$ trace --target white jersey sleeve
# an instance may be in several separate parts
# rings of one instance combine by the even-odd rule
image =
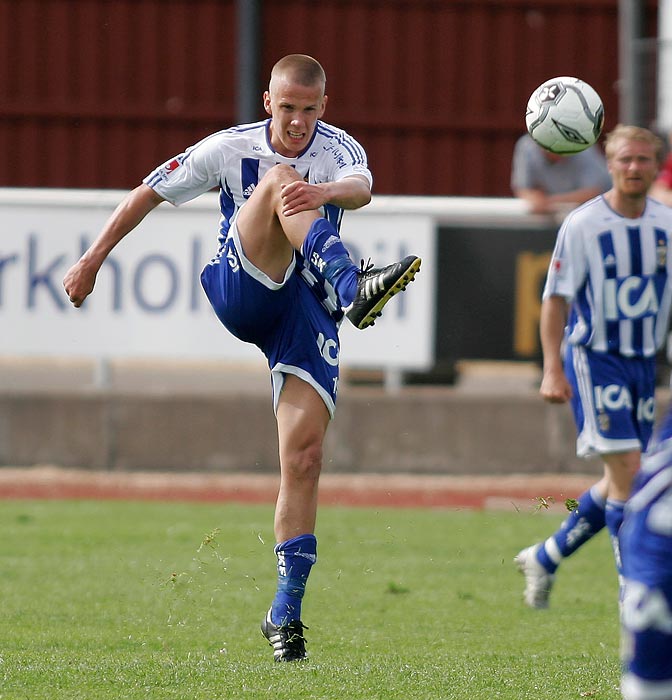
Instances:
[[[177,206],[193,199],[206,192],[219,186],[221,174],[225,169],[224,151],[220,148],[216,133],[189,148],[183,153],[169,160],[157,168],[142,181],[151,187],[164,199]]]
[[[314,183],[335,182],[347,177],[355,175],[364,177],[371,187],[373,183],[372,175],[368,167],[366,154],[362,146],[352,137],[344,131],[323,122],[318,122],[315,145],[319,147],[319,156],[313,159],[310,170],[310,181]]]
[[[568,301],[572,301],[585,280],[588,273],[587,257],[585,253],[584,239],[579,228],[571,213],[564,221],[559,231],[553,252],[543,293],[543,299],[553,296],[562,296]]]

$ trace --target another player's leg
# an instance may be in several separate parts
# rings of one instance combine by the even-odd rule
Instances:
[[[558,530],[545,541],[521,550],[514,559],[519,570],[525,577],[524,601],[528,606],[539,609],[548,607],[550,594],[555,580],[555,573],[562,560],[575,552],[605,526],[605,496],[609,480],[605,478],[579,496],[577,506],[563,522]]]
[[[623,592],[623,570],[619,540],[619,534],[624,517],[625,504],[630,495],[634,479],[641,462],[641,454],[638,449],[633,451],[604,455],[607,471],[609,473],[610,483],[606,506],[606,525],[612,545],[619,581],[621,596]]]
[[[623,521],[626,502],[630,497],[635,477],[640,467],[643,453],[647,448],[654,429],[656,372],[654,357],[643,360],[622,360],[621,376],[625,378],[624,383],[630,396],[631,406],[611,416],[610,428],[622,442],[616,446],[617,451],[611,450],[603,456],[610,482],[606,506],[606,525],[611,539],[622,596],[623,572],[619,540],[619,533]]]
[[[578,506],[566,519],[557,532],[543,542],[521,550],[514,559],[519,570],[525,577],[524,601],[532,608],[548,608],[550,594],[555,578],[556,571],[562,560],[576,551],[603,528],[606,522],[606,501],[609,484],[609,477],[606,470],[603,479],[579,497]],[[602,452],[608,438],[598,430],[600,418],[592,387],[597,385],[604,386],[614,383],[612,363],[603,361],[597,354],[589,352],[582,348],[567,344],[564,361],[565,374],[572,388],[571,405],[578,433],[577,446],[577,455],[581,457]],[[623,381],[617,373],[619,384]]]
[[[323,400],[311,385],[289,373],[285,378],[277,409],[281,472],[281,479],[275,514],[275,528],[278,582],[275,598],[261,626],[263,633],[273,647],[275,661],[298,661],[306,658],[304,626],[301,620],[302,601],[310,571],[317,558],[317,541],[314,535],[317,506],[318,483],[322,462],[322,444],[330,416]]]

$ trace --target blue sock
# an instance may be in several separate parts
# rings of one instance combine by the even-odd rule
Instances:
[[[572,511],[562,524],[558,531],[545,541],[537,552],[537,559],[550,573],[554,573],[563,559],[572,554],[587,541],[605,527],[605,501],[594,486],[578,498],[578,507]]]
[[[302,253],[304,258],[316,266],[338,293],[342,306],[346,307],[351,304],[355,297],[357,290],[357,274],[360,270],[352,261],[336,230],[329,221],[323,218],[318,218],[312,224],[302,245]]]
[[[317,542],[315,536],[311,534],[304,534],[276,545],[274,550],[277,557],[278,582],[276,594],[272,604],[271,613],[271,619],[275,625],[286,624],[301,617],[301,605],[308,576],[313,565],[317,559]]]

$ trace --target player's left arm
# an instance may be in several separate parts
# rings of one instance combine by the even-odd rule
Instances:
[[[300,180],[285,185],[282,190],[283,214],[287,216],[308,210],[316,210],[326,204],[331,204],[347,210],[353,210],[364,206],[371,201],[371,189],[369,181],[365,176],[353,174],[333,182],[311,184]]]

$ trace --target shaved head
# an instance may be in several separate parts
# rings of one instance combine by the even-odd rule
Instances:
[[[271,72],[271,80],[269,86],[270,89],[275,80],[282,78],[294,83],[307,87],[320,86],[322,94],[324,94],[326,85],[326,75],[320,63],[312,57],[302,54],[291,54],[280,59],[274,66]]]
[[[271,146],[279,153],[287,157],[295,157],[307,147],[315,132],[318,120],[323,116],[328,99],[325,93],[325,74],[321,64],[311,57],[301,54],[291,54],[279,60],[272,69],[269,86],[263,97],[265,111],[272,117],[269,125]]]

